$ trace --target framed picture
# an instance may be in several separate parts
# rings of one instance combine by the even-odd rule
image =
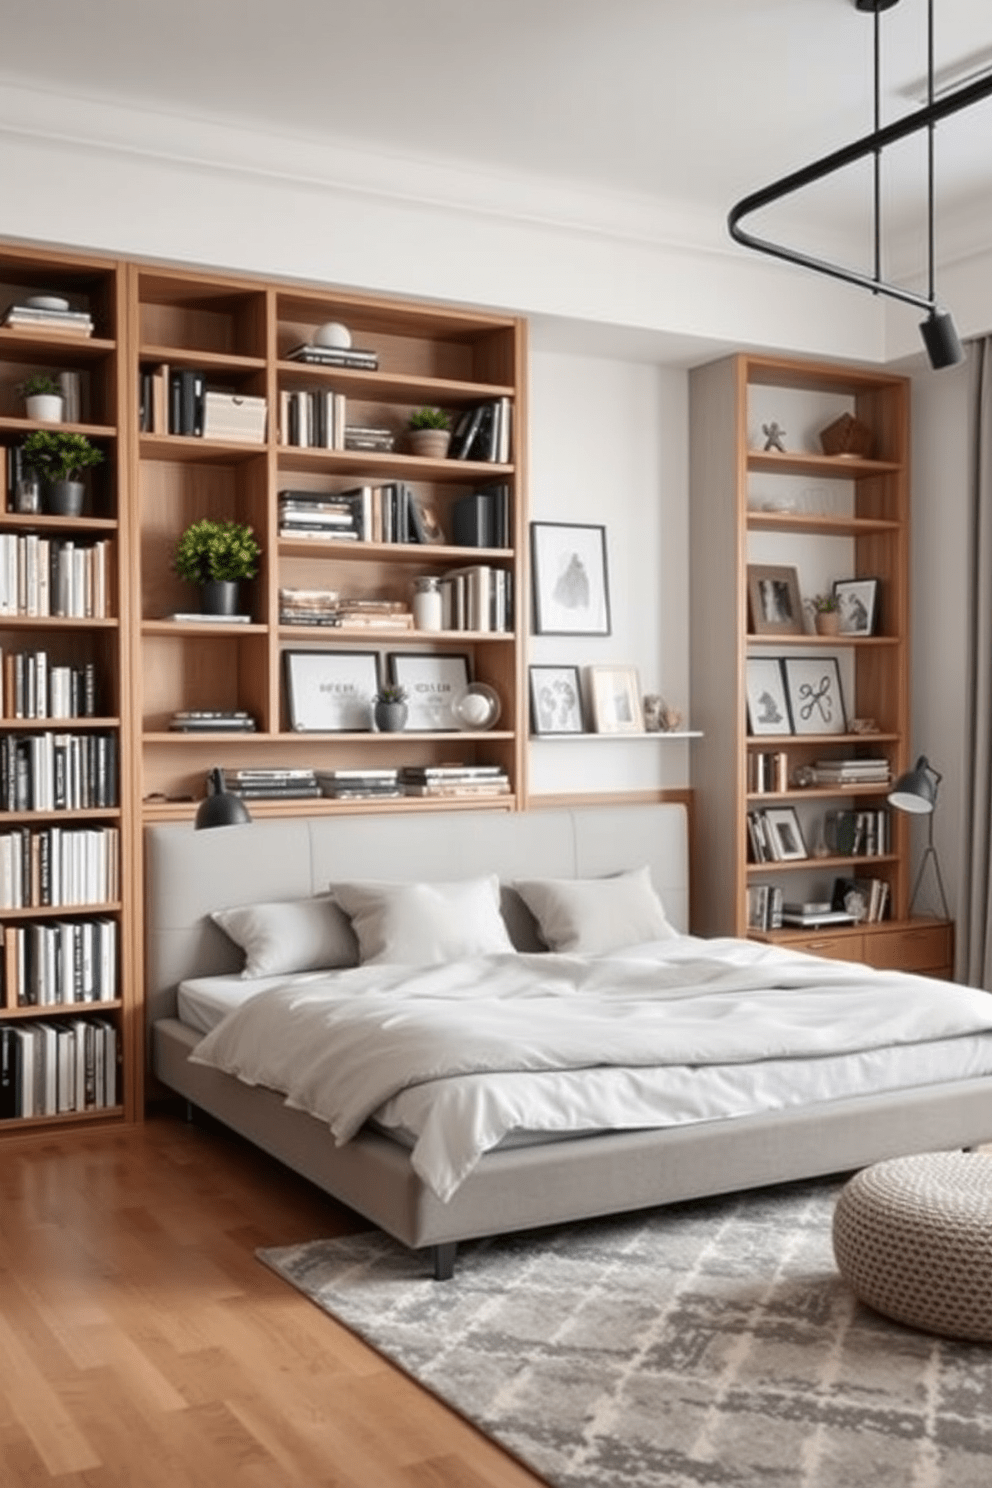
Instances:
[[[838,662],[835,657],[816,659],[788,657],[783,662],[787,695],[794,731],[797,735],[812,734],[845,734],[847,727]]]
[[[765,822],[770,836],[773,854],[777,860],[786,861],[805,859],[808,855],[798,818],[794,809],[790,807],[766,809],[764,813]]]
[[[747,576],[751,634],[759,635],[800,635],[805,633],[802,604],[799,590],[797,570],[793,567],[748,565]]]
[[[405,688],[407,693],[408,714],[405,732],[459,730],[461,725],[454,711],[454,703],[464,692],[470,682],[468,657],[464,655],[400,652],[388,654],[387,661],[390,682]]]
[[[532,665],[529,669],[531,716],[531,730],[536,735],[580,734],[584,732],[579,669],[574,666]]]
[[[379,686],[377,653],[369,651],[286,651],[285,656],[287,698],[290,727],[295,731],[337,731],[358,732],[371,731],[373,700]]]
[[[537,523],[530,524],[533,571],[534,627],[537,634],[607,635],[611,632],[605,527],[600,525]]]
[[[790,734],[792,730],[780,658],[751,657],[746,662],[746,690],[748,731],[752,735]]]
[[[838,602],[839,634],[854,636],[874,634],[877,621],[877,605],[879,582],[875,577],[862,579],[836,580],[833,585],[833,593]]]
[[[410,520],[418,542],[422,544],[431,545],[445,544],[446,536],[441,526],[435,506],[420,494],[411,490],[409,494],[409,508]]]
[[[604,734],[632,734],[645,732],[638,670],[635,666],[593,666],[589,668],[590,696],[594,731]]]

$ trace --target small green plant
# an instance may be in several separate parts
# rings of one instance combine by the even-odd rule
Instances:
[[[49,373],[39,373],[33,375],[18,385],[18,392],[23,399],[38,396],[61,396],[61,390],[59,384]]]
[[[78,480],[84,469],[97,465],[105,459],[103,451],[94,446],[85,435],[39,430],[28,436],[22,447],[23,461],[26,466],[35,470],[39,476],[50,482]]]
[[[235,582],[255,577],[261,550],[250,525],[233,522],[219,522],[203,519],[189,526],[181,535],[174,554],[173,568],[179,577],[196,584],[217,581]]]
[[[824,593],[813,596],[808,603],[815,613],[819,614],[834,613],[839,609],[839,601],[833,593]]]
[[[451,426],[451,418],[449,414],[440,408],[432,407],[426,407],[414,411],[409,417],[409,426],[410,430],[426,429],[449,430]]]
[[[407,701],[408,694],[406,688],[399,684],[386,684],[379,689],[374,698],[374,702],[389,703],[402,703]]]

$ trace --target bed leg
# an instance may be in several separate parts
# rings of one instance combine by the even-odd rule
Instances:
[[[450,1242],[430,1247],[433,1263],[434,1280],[439,1281],[446,1281],[452,1279],[454,1274],[457,1246],[457,1242]]]

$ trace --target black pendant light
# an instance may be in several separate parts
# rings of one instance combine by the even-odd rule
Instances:
[[[731,210],[727,221],[731,236],[741,245],[927,310],[927,317],[919,327],[932,368],[938,369],[954,365],[963,359],[963,350],[951,314],[939,306],[935,293],[934,242],[934,131],[938,122],[992,96],[992,75],[982,76],[934,100],[934,0],[928,0],[927,104],[898,122],[882,127],[880,119],[880,16],[900,0],[854,0],[855,8],[874,15],[874,126],[871,133],[742,199]],[[871,274],[811,256],[746,231],[739,225],[745,217],[868,156],[874,157],[874,266]],[[881,270],[880,187],[882,154],[888,146],[926,129],[928,136],[927,206],[928,291],[925,296],[884,280]]]

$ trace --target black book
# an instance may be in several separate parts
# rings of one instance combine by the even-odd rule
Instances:
[[[0,1119],[9,1119],[17,1116],[17,1088],[19,1080],[19,1072],[20,1044],[14,1027],[10,1024],[0,1025]]]
[[[483,415],[484,405],[480,404],[465,410],[456,424],[449,447],[449,458],[466,459],[478,432]]]
[[[188,436],[202,436],[205,398],[205,374],[201,371],[190,369],[181,369],[172,373],[170,379],[170,433]]]
[[[476,491],[463,496],[454,502],[452,509],[452,539],[455,546],[486,548],[495,546],[494,519],[494,502],[490,493],[483,491]]]
[[[478,424],[463,457],[474,461],[491,462],[495,460],[498,446],[498,426],[497,421],[498,405],[492,401],[481,406]]]

